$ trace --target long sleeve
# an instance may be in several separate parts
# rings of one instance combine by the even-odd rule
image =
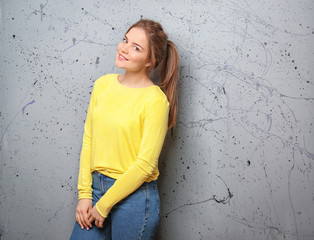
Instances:
[[[140,143],[140,147],[136,158],[129,168],[118,178],[114,184],[96,204],[96,208],[103,217],[106,217],[114,205],[133,192],[142,185],[158,166],[158,160],[168,128],[168,124],[169,104],[166,98],[162,98],[155,101],[146,109],[142,129],[142,139]]]
[[[90,169],[92,146],[91,140],[92,138],[92,115],[95,104],[96,94],[97,88],[96,90],[97,81],[96,81],[90,100],[86,119],[84,127],[84,131],[82,147],[80,158],[80,166],[78,184],[79,195],[79,199],[92,199],[92,186],[91,188],[92,182],[91,169]]]

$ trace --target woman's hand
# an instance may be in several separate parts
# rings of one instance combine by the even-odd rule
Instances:
[[[105,218],[100,215],[95,206],[94,206],[91,211],[91,215],[89,219],[90,224],[91,223],[95,221],[95,225],[99,228],[103,228],[103,225]]]
[[[76,220],[82,229],[84,229],[84,226],[88,231],[92,226],[92,222],[88,221],[91,216],[92,204],[92,200],[90,199],[80,199],[77,206],[76,211]]]

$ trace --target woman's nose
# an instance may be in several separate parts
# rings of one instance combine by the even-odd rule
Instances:
[[[122,52],[127,53],[128,51],[128,44],[124,44],[121,49]]]

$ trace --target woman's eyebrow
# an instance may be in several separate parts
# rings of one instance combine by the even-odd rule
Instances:
[[[144,50],[144,49],[140,44],[133,42],[131,43],[133,44],[137,46],[138,46]],[[128,37],[125,35],[124,37],[129,41]]]

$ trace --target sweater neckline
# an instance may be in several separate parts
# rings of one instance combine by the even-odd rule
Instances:
[[[129,90],[133,91],[131,90],[138,91],[145,90],[151,88],[158,87],[158,85],[153,85],[145,87],[137,88],[127,87],[120,83],[118,78],[120,78],[118,77],[122,74],[117,74],[115,80],[116,84],[121,88],[128,90]]]

